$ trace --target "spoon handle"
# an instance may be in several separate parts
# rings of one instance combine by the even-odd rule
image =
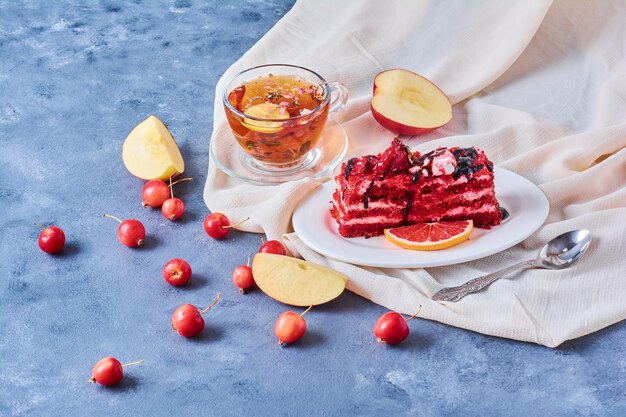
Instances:
[[[523,269],[531,268],[536,266],[535,260],[529,260],[508,267],[499,271],[480,277],[472,279],[464,284],[458,286],[445,288],[439,291],[432,296],[432,299],[436,301],[444,301],[455,302],[469,294],[478,292],[497,280],[515,271]]]

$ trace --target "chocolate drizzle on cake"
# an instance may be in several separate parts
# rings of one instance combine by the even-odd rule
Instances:
[[[444,147],[443,148],[439,148],[422,155],[415,161],[415,165],[419,168],[415,174],[412,179],[413,183],[417,183],[421,175],[428,176],[426,177],[433,176],[432,168],[434,159],[444,154],[449,149]]]
[[[422,155],[421,157],[417,159],[416,164],[420,166],[424,166],[425,162],[428,160],[431,162],[436,157],[443,155],[448,149],[444,147],[445,148],[441,148],[434,150]],[[430,163],[429,162],[425,165],[430,165]]]
[[[407,201],[407,205],[405,207],[402,211],[403,215],[403,223],[406,223],[408,219],[408,216],[412,207],[413,201],[413,196],[410,196]]]
[[[473,148],[458,148],[452,152],[457,161],[457,166],[453,174],[453,178],[456,180],[464,174],[468,179],[475,172],[479,171],[485,167],[481,164],[472,167],[472,165],[478,156],[477,151]]]
[[[357,160],[357,158],[353,158],[349,160],[348,160],[346,164],[344,175],[344,177],[347,181],[349,177],[349,176],[352,171],[354,164]]]
[[[373,165],[376,161],[377,160],[375,156],[371,155],[367,157],[365,165],[362,176],[362,180],[363,178],[364,180],[365,174],[370,168],[375,167],[375,165]],[[372,179],[372,180],[369,184],[364,194],[363,199],[363,205],[366,210],[369,206],[369,196],[375,179]]]
[[[468,159],[471,164],[478,156],[478,155],[477,151],[473,148],[457,148],[452,152],[456,159],[457,159],[457,163]]]
[[[498,206],[500,207],[498,208],[501,214],[502,218],[502,220],[504,220],[510,216],[509,212],[503,207],[502,206]]]
[[[420,168],[416,173],[418,176],[417,180],[419,180],[419,175],[421,175],[422,170],[426,170],[426,176],[431,176],[432,174],[431,164],[425,162],[431,162],[435,152],[434,150],[420,156],[417,160],[416,165]],[[418,181],[414,181],[415,184]]]
[[[363,205],[365,209],[368,209],[369,207],[369,196],[371,192],[371,190],[375,180],[372,180],[369,185],[364,194],[363,201]]]

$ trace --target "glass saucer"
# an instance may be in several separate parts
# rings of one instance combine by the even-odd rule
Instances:
[[[277,170],[267,168],[253,160],[239,145],[230,132],[216,135],[210,145],[210,152],[211,158],[219,169],[231,176],[253,184],[262,185],[273,185],[305,178],[320,178],[332,175],[333,170],[345,157],[348,147],[348,137],[342,125],[333,119],[328,119],[327,123],[316,146],[309,153],[305,159],[295,167]]]

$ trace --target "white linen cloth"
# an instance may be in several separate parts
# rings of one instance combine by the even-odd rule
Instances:
[[[524,242],[499,254],[458,265],[425,269],[384,269],[359,267],[327,258],[306,247],[290,229],[291,214],[298,202],[321,183],[308,179],[268,187],[250,185],[226,176],[211,161],[204,196],[210,210],[226,213],[231,219],[252,218],[239,229],[266,233],[270,239],[282,238],[290,250],[303,258],[339,270],[349,277],[348,289],[392,310],[411,315],[423,303],[421,317],[483,333],[555,347],[566,340],[582,336],[626,318],[626,3],[622,1],[457,1],[302,1],[297,2],[291,11],[221,77],[216,90],[212,145],[230,136],[220,98],[225,82],[242,69],[268,63],[289,63],[311,68],[329,80],[342,81],[351,92],[347,107],[336,116],[348,133],[350,148],[346,158],[383,151],[395,135],[376,123],[369,110],[374,75],[384,69],[405,68],[423,75],[439,85],[454,103],[452,122],[434,132],[404,141],[423,152],[439,146],[476,146],[482,148],[495,164],[524,176],[542,188],[550,203],[550,213],[545,225]],[[501,279],[482,292],[455,303],[434,303],[429,297],[438,290],[534,257],[545,242],[561,233],[576,228],[588,228],[595,237],[587,254],[573,267],[560,271],[528,270],[512,279]]]

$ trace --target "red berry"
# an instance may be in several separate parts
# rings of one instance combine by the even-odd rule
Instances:
[[[118,384],[122,379],[124,374],[123,369],[126,366],[136,365],[144,362],[143,360],[123,365],[116,358],[110,357],[105,357],[95,364],[92,371],[92,376],[89,381],[93,383],[97,382],[103,385],[108,386]]]
[[[264,243],[263,243],[259,250],[259,252],[266,253],[270,253],[280,255],[286,255],[286,250],[283,244],[280,242],[276,240],[270,240]]]
[[[166,263],[163,268],[162,273],[165,280],[170,284],[174,286],[181,286],[187,283],[190,279],[192,275],[192,270],[189,264],[185,260],[178,258],[174,258]]]
[[[409,327],[405,318],[400,314],[396,312],[389,312],[382,315],[376,322],[374,328],[374,333],[380,343],[385,343],[393,345],[400,343],[408,337],[409,333]]]
[[[185,304],[176,309],[172,316],[172,326],[181,336],[188,337],[192,337],[197,335],[203,330],[205,323],[199,311],[195,306],[189,304]]]
[[[133,247],[142,245],[145,237],[145,229],[142,223],[135,219],[127,219],[120,223],[118,230],[118,238],[120,242],[129,247]]]
[[[103,385],[108,386],[119,383],[123,377],[123,368],[121,362],[112,357],[105,357],[96,363],[92,372],[91,382],[97,382]]]
[[[234,270],[232,274],[232,279],[235,285],[239,288],[241,293],[245,293],[245,290],[253,286],[255,282],[252,274],[252,270],[249,266],[243,265],[238,265]]]
[[[47,253],[52,254],[60,251],[64,247],[65,239],[65,235],[62,229],[55,226],[51,226],[43,229],[38,238],[38,244],[41,250]]]
[[[195,306],[189,304],[185,304],[181,306],[173,313],[171,322],[173,327],[181,336],[188,337],[192,337],[197,335],[204,329],[205,323],[202,315],[213,307],[217,303],[221,296],[219,293],[212,304],[200,312]]]
[[[223,214],[219,213],[212,213],[205,218],[204,223],[204,228],[207,234],[215,239],[221,239],[227,236],[230,230],[230,222],[228,218]]]
[[[160,207],[170,196],[170,189],[167,184],[163,181],[159,180],[152,180],[147,182],[144,186],[142,190],[142,203],[144,207],[149,206],[153,208]]]
[[[279,345],[286,343],[290,344],[295,342],[303,336],[306,330],[306,322],[302,316],[292,311],[288,311],[281,314],[276,321],[274,329],[275,334],[279,341]]]
[[[165,218],[169,220],[174,221],[180,218],[184,213],[184,205],[183,201],[177,198],[170,198],[165,200],[162,206],[162,213]]]
[[[135,219],[128,219],[123,221],[116,217],[111,215],[106,214],[103,216],[112,218],[116,220],[120,223],[117,233],[118,239],[121,243],[129,247],[134,247],[142,245],[145,237],[145,229],[142,223]]]

